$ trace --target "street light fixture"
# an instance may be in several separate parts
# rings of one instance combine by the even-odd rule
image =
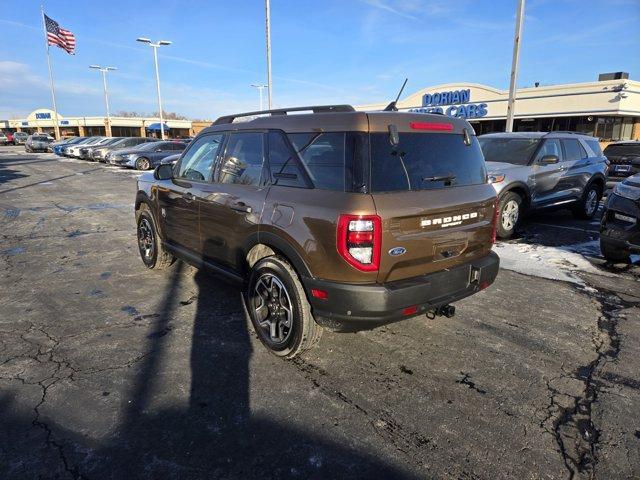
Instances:
[[[255,88],[259,90],[260,107],[260,111],[264,110],[263,109],[263,89],[268,87],[267,85],[259,84],[251,84],[250,86]]]
[[[136,41],[147,44],[153,48],[157,92],[159,113],[160,123],[161,139],[164,140],[165,139],[164,130],[164,124],[162,106],[160,85],[158,63],[157,49],[161,46],[166,46],[171,44],[171,41],[161,40],[155,43],[153,43],[150,39],[143,37],[139,37]]]
[[[105,67],[98,65],[90,65],[89,68],[98,70],[102,73],[104,91],[106,112],[107,118],[106,133],[108,137],[112,136],[111,122],[110,115],[109,103],[108,94],[108,90],[106,76],[107,72],[110,71],[117,70],[117,68],[109,66]]]

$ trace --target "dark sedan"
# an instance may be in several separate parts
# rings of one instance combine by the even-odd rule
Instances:
[[[627,178],[616,185],[611,195],[608,197],[602,217],[600,232],[600,240],[601,250],[606,259],[613,262],[630,262],[632,254],[640,254],[640,173]]]
[[[165,157],[181,152],[185,149],[186,143],[175,141],[161,141],[144,144],[132,149],[115,150],[107,154],[107,161],[111,164],[142,170],[148,170],[160,164]]]

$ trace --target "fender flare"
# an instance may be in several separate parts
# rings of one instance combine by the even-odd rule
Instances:
[[[531,203],[531,193],[529,188],[524,182],[516,181],[509,184],[499,193],[498,198],[501,199],[507,193],[516,189],[520,189],[525,192],[525,197],[523,199],[528,207]]]
[[[276,251],[281,252],[292,265],[300,277],[306,277],[313,278],[306,263],[293,246],[288,241],[277,235],[271,232],[260,231],[249,235],[245,241],[243,250],[245,257],[254,246],[259,244],[263,244],[270,247]]]

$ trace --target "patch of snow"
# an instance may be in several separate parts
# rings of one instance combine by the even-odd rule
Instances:
[[[615,275],[599,269],[586,259],[583,255],[594,256],[600,256],[598,241],[559,247],[546,246],[530,244],[508,243],[499,243],[495,245],[494,249],[501,259],[500,267],[527,275],[549,279],[569,282],[580,285],[585,285],[584,281],[576,273],[584,272],[607,276],[615,276]]]

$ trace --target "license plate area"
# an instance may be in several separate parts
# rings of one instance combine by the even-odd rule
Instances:
[[[631,168],[631,166],[629,165],[615,165],[614,170],[614,171],[619,172],[629,172]]]

